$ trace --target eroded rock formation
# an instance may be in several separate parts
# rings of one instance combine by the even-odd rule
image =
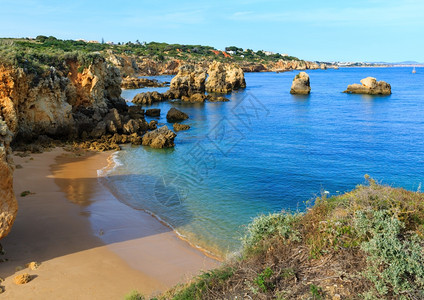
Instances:
[[[142,138],[142,145],[147,146],[149,146],[153,148],[168,148],[173,147],[175,146],[174,141],[174,137],[175,139],[176,135],[173,131],[169,130],[167,126],[166,125],[164,126],[159,128],[155,130],[149,132],[145,134]]]
[[[377,95],[390,95],[391,93],[391,85],[383,81],[379,81],[377,82],[376,78],[370,77],[368,77],[361,80],[361,84],[353,84],[348,86],[344,93],[362,94]]]
[[[215,61],[209,66],[208,73],[208,77],[206,83],[206,91],[210,92],[221,93],[228,93],[233,90],[237,90],[241,88],[245,88],[246,84],[243,70],[238,66],[234,64],[224,64],[220,62]]]
[[[158,80],[145,78],[129,77],[124,77],[121,86],[124,89],[135,89],[147,87],[165,87],[167,84],[167,82],[159,82]]]
[[[187,64],[180,67],[178,74],[171,80],[169,93],[171,94],[169,98],[181,99],[183,97],[189,97],[196,94],[205,94],[205,87],[206,73],[203,69],[196,67],[193,65]]]
[[[292,94],[309,94],[311,90],[310,83],[309,75],[305,72],[300,72],[293,80],[290,92]]]
[[[17,213],[18,208],[18,204],[15,197],[13,187],[13,163],[11,155],[10,143],[12,139],[12,134],[9,130],[5,121],[0,117],[0,192],[0,240],[8,234],[11,229]]]

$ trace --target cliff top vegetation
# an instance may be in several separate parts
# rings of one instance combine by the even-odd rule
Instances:
[[[120,55],[134,56],[140,58],[149,58],[158,61],[165,61],[173,59],[192,61],[215,60],[229,62],[249,62],[262,63],[283,60],[287,61],[300,60],[296,57],[261,51],[256,52],[250,49],[245,50],[233,46],[227,47],[227,51],[221,51],[209,46],[193,45],[171,44],[154,42],[146,43],[140,41],[115,44],[101,43],[95,41],[71,40],[63,40],[50,36],[38,36],[34,39],[24,38],[19,39],[11,38],[0,38],[0,62],[21,67],[32,73],[41,71],[52,66],[60,69],[64,61],[69,60],[77,60],[83,65],[87,65],[97,56],[105,56],[109,52]]]
[[[280,212],[257,217],[248,227],[243,242],[243,249],[237,257],[229,260],[220,268],[205,273],[192,280],[189,284],[178,286],[156,299],[237,299],[307,299],[424,299],[424,194],[379,184],[367,176],[367,184],[360,185],[350,192],[332,197],[322,196],[317,198],[312,206],[303,213]]]

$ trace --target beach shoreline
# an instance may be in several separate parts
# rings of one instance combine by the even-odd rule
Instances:
[[[20,207],[12,232],[2,242],[8,261],[0,263],[0,276],[6,279],[0,284],[4,290],[3,296],[12,299],[58,299],[119,299],[132,290],[137,290],[146,295],[156,295],[178,283],[185,282],[201,271],[216,267],[219,263],[179,238],[176,233],[146,212],[134,210],[122,203],[106,188],[99,182],[97,171],[105,167],[111,152],[85,154],[81,156],[57,148],[52,151],[25,157],[14,156],[17,167],[14,177],[14,189]],[[32,274],[32,281],[23,285],[17,285],[12,281],[15,276],[24,273]],[[35,270],[30,270],[24,266],[32,260],[42,264]],[[23,191],[30,191],[29,195],[21,197]]]

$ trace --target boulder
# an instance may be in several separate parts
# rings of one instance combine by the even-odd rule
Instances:
[[[235,64],[224,64],[220,62],[215,61],[209,66],[208,73],[208,77],[205,86],[207,92],[224,93],[228,93],[234,90],[246,87],[246,84],[243,71],[240,67]]]
[[[148,109],[145,111],[145,115],[151,117],[159,117],[160,115],[161,110],[160,109],[156,109],[157,108],[153,109]]]
[[[305,72],[300,72],[299,74],[295,76],[294,80],[293,80],[290,92],[292,94],[309,94],[311,90],[310,83],[309,75]]]
[[[205,94],[205,88],[206,72],[202,69],[193,65],[187,64],[180,67],[178,74],[171,80],[170,87],[170,92],[168,97],[172,97],[176,99],[181,99],[181,97],[189,97],[194,94]]]
[[[149,105],[156,102],[160,102],[168,99],[162,94],[157,92],[158,91],[152,91],[154,92],[149,92],[141,93],[137,94],[133,99],[132,102],[136,104],[147,104]]]
[[[391,93],[391,85],[383,81],[379,81],[377,82],[376,78],[370,77],[368,77],[361,80],[361,84],[356,84],[348,85],[347,90],[344,91],[344,93],[362,94],[377,95],[390,95]]]
[[[31,275],[27,274],[29,273],[23,273],[25,274],[21,274],[14,277],[14,283],[18,285],[26,284],[27,283],[31,281],[32,279]]]
[[[130,134],[137,133],[139,131],[140,127],[139,122],[133,119],[131,119],[126,123],[124,124],[123,128],[123,132],[126,134]]]
[[[185,124],[175,123],[174,122],[173,127],[174,131],[179,132],[177,131],[182,131],[190,129],[190,126]]]
[[[145,111],[139,106],[135,105],[133,106],[129,106],[128,109],[128,113],[130,117],[130,118],[135,119],[140,119],[144,118],[144,115]]]
[[[189,116],[185,113],[175,108],[171,108],[168,112],[166,117],[168,122],[175,122],[185,120],[189,118]]]
[[[157,129],[157,124],[159,123],[155,120],[151,120],[149,124],[148,123],[148,128],[149,130],[153,130]]]
[[[166,148],[173,147],[175,146],[174,141],[174,137],[175,139],[176,135],[173,131],[169,130],[167,126],[163,126],[163,127],[157,129],[146,133],[142,138],[142,145],[147,146],[149,146],[153,148]]]

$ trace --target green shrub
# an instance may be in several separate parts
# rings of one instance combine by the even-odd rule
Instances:
[[[26,190],[27,191],[23,191],[20,195],[22,197],[28,196],[28,195],[32,194],[30,191]]]
[[[271,268],[267,267],[264,271],[259,274],[258,275],[254,282],[263,292],[267,292],[268,290],[272,290],[274,287],[275,286],[273,282],[270,281],[271,278],[273,274],[273,272]]]
[[[397,215],[392,214],[386,210],[360,212],[356,213],[355,221],[357,232],[366,240],[361,244],[361,249],[368,254],[367,260],[368,266],[362,274],[374,284],[375,291],[369,291],[380,296],[392,293],[398,296],[414,295],[418,298],[424,298],[424,267],[423,242],[416,234],[404,231],[405,225],[399,220]]]
[[[243,243],[245,247],[252,247],[258,244],[260,241],[276,236],[280,237],[286,240],[295,241],[300,241],[300,233],[294,228],[294,224],[298,221],[300,214],[292,214],[282,212],[284,213],[275,213],[267,215],[263,215],[256,218],[248,225],[247,229],[247,233],[243,239]]]
[[[132,291],[128,294],[126,295],[124,299],[127,300],[144,300],[145,298],[144,296],[137,291],[133,290],[135,291]]]

